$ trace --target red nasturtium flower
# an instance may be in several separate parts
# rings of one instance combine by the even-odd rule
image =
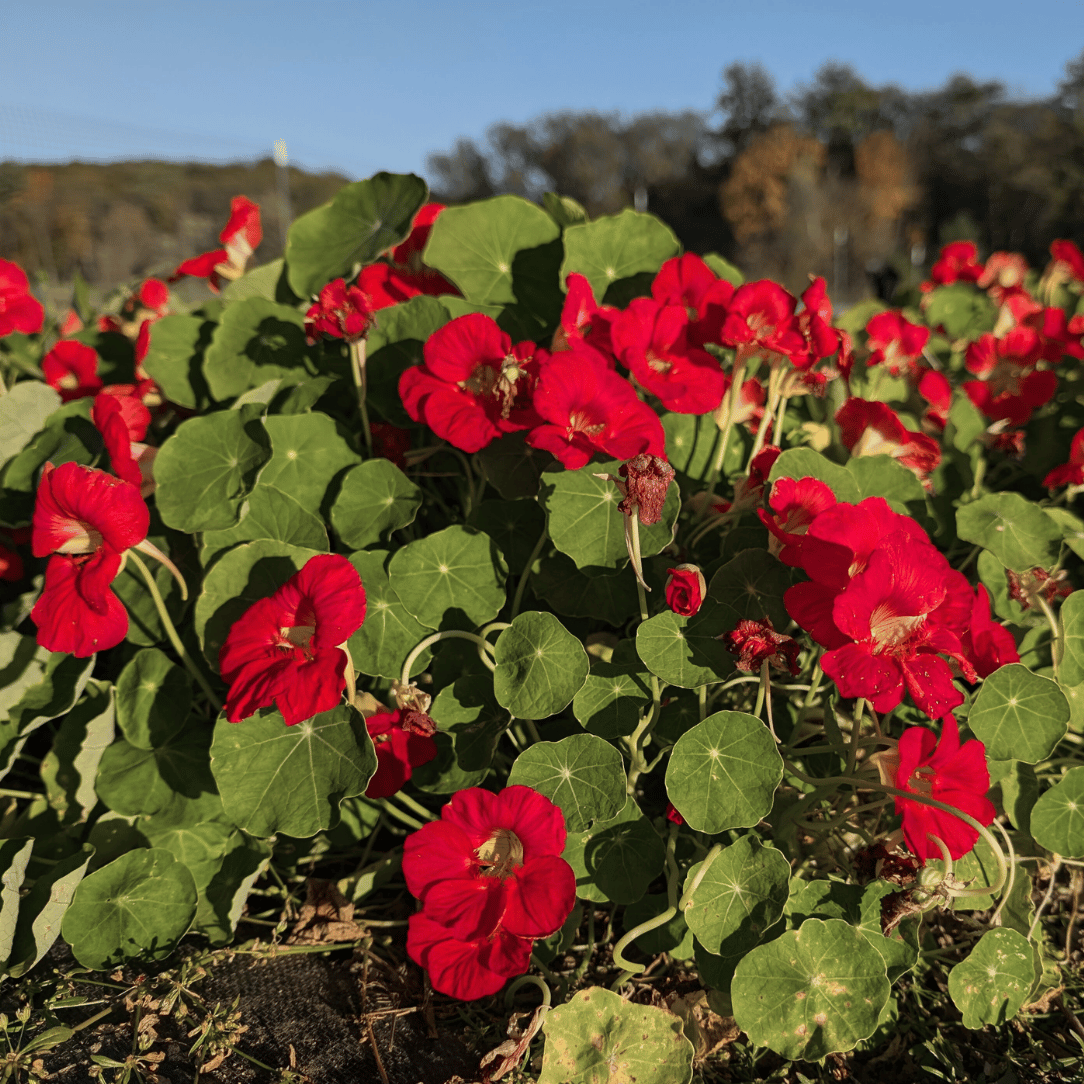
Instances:
[[[611,340],[611,323],[618,313],[616,307],[597,305],[589,280],[581,274],[571,272],[566,279],[566,294],[559,325],[551,343],[551,350],[555,353],[568,350],[577,345],[586,345],[599,352],[600,358],[611,369],[614,363]]]
[[[289,726],[336,707],[346,685],[345,674],[348,658],[343,645],[363,623],[366,609],[366,594],[356,569],[341,555],[323,554],[312,557],[305,566],[270,596],[254,603],[232,627],[219,653],[220,673],[230,687],[225,707],[228,720],[236,723],[274,702]]]
[[[38,490],[33,518],[32,546],[35,557],[52,556],[46,569],[44,591],[30,614],[38,627],[38,642],[46,649],[85,657],[116,645],[128,634],[128,613],[110,586],[120,571],[123,552],[145,540],[149,525],[149,512],[136,487],[101,471],[69,462],[56,468],[46,463]]]
[[[96,395],[91,412],[91,419],[102,435],[113,471],[122,479],[140,487],[141,494],[145,499],[154,489],[152,466],[158,449],[142,443],[151,419],[149,410],[135,394],[122,394],[129,388],[136,391],[133,385],[113,385]]]
[[[381,711],[366,718],[366,726],[375,748],[377,759],[377,769],[365,792],[365,796],[372,799],[388,797],[400,790],[411,777],[413,769],[433,760],[438,752],[434,737],[435,725],[427,714],[410,708],[401,709]]]
[[[885,403],[852,397],[836,412],[836,420],[840,427],[842,441],[853,457],[888,454],[909,469],[926,485],[929,474],[940,464],[941,450],[936,440],[921,432],[907,430],[896,414]]]
[[[497,794],[475,787],[459,791],[442,809],[440,818],[408,837],[404,845],[403,872],[409,891],[423,903],[421,912],[411,916],[407,942],[408,955],[428,971],[434,990],[468,1001],[498,992],[508,978],[527,971],[533,939],[550,935],[560,928],[576,903],[575,872],[561,857],[567,836],[563,813],[549,799],[525,786],[509,786]]]
[[[920,369],[923,351],[930,337],[929,328],[911,323],[897,310],[876,314],[866,325],[870,354],[867,362],[870,367],[880,364],[894,376],[904,375],[916,377]]]
[[[15,551],[5,546],[0,543],[0,581],[16,582],[21,579],[24,573],[24,568],[21,556]]]
[[[701,608],[706,592],[706,583],[704,575],[696,564],[682,564],[668,570],[669,577],[665,589],[665,596],[667,604],[673,612],[683,616],[694,616]]]
[[[352,343],[365,338],[373,322],[374,305],[371,297],[364,289],[356,285],[347,286],[344,279],[338,278],[326,284],[321,290],[317,301],[307,310],[305,318],[305,330],[307,339],[311,344],[321,337],[340,338]]]
[[[835,494],[827,484],[815,478],[780,478],[773,483],[768,503],[772,511],[758,510],[758,516],[770,532],[769,551],[788,565],[800,567],[802,538],[815,518],[822,512],[836,504]]]
[[[794,677],[800,672],[797,661],[801,648],[799,643],[790,636],[776,632],[771,618],[767,616],[761,620],[742,620],[735,629],[724,634],[719,637],[730,652],[740,656],[735,665],[739,670],[748,673],[759,672],[766,661],[772,669],[788,672]]]
[[[231,199],[231,216],[218,237],[223,247],[182,262],[170,278],[171,282],[187,276],[207,279],[213,292],[219,292],[223,280],[234,280],[243,274],[248,260],[262,241],[262,231],[259,206],[242,194]]]
[[[29,292],[29,283],[25,274],[16,263],[0,259],[0,338],[15,332],[26,334],[35,334],[41,331],[44,321],[44,307]]]
[[[963,652],[981,678],[987,677],[1001,666],[1019,661],[1019,655],[1014,638],[1008,630],[992,618],[989,595],[981,583],[977,588],[969,622],[960,638]]]
[[[1000,339],[988,333],[968,345],[965,364],[968,370],[982,379],[963,382],[963,390],[982,413],[994,420],[1004,420],[1013,425],[1025,425],[1036,408],[1048,402],[1057,390],[1057,374],[1050,370],[1038,370],[1034,367],[1041,357],[1042,342],[1037,332],[1028,326],[1016,326]]]
[[[926,796],[960,809],[985,826],[992,823],[997,810],[986,796],[990,783],[984,747],[976,738],[961,744],[956,719],[950,712],[942,717],[942,732],[939,740],[923,726],[909,726],[900,738],[894,784],[899,789]],[[978,834],[974,828],[951,814],[908,798],[896,797],[896,811],[902,818],[903,835],[911,850],[922,860],[941,858],[941,851],[930,835],[943,839],[953,860],[961,858],[974,847]]]
[[[1043,485],[1049,488],[1053,488],[1064,485],[1079,486],[1084,484],[1084,427],[1072,437],[1068,462],[1052,469],[1044,478]]]
[[[60,340],[48,353],[42,361],[42,369],[46,382],[60,394],[63,402],[94,395],[103,387],[103,380],[97,375],[98,355],[91,347],[74,340]]]
[[[731,298],[721,332],[722,342],[750,355],[758,353],[769,358],[785,357],[794,360],[807,358],[806,340],[795,317],[797,299],[781,286],[769,280],[761,280],[740,286]]]
[[[931,268],[930,281],[923,283],[921,289],[927,292],[940,285],[948,285],[958,281],[975,283],[981,278],[984,270],[983,265],[978,260],[977,246],[971,241],[959,241],[947,244],[942,248],[939,258]]]

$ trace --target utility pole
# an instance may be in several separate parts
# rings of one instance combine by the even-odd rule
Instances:
[[[289,227],[292,221],[292,214],[290,194],[287,149],[284,139],[274,142],[273,155],[276,166],[278,189],[278,210],[279,226],[283,249],[285,248],[286,240]]]

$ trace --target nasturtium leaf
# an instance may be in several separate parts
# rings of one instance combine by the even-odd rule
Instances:
[[[297,218],[289,228],[285,254],[288,283],[298,298],[309,298],[335,277],[351,277],[357,267],[373,262],[383,251],[401,242],[409,233],[414,215],[426,200],[428,192],[425,182],[415,175],[379,172],[371,178],[349,184],[340,189],[331,201]]]
[[[830,487],[840,502],[857,503],[862,499],[857,479],[848,469],[837,464],[810,448],[798,447],[784,451],[775,461],[769,475],[769,481],[773,482],[780,478],[791,478],[798,479],[809,477],[821,480]]]
[[[578,201],[571,197],[559,195],[555,192],[545,192],[542,198],[542,205],[549,215],[563,228],[589,221],[589,217],[586,211]]]
[[[16,382],[0,399],[0,464],[4,463],[23,449],[38,432],[45,427],[47,419],[61,406],[60,396],[52,387],[38,380]]]
[[[650,679],[638,661],[632,662],[597,662],[592,668],[583,685],[573,699],[573,713],[584,729],[608,740],[631,734],[652,702]]]
[[[775,791],[782,779],[783,763],[771,734],[763,723],[754,716],[734,711],[722,711],[710,716],[679,738],[671,754],[665,778],[667,796],[692,828],[712,835],[731,828],[754,826],[770,811]]]
[[[798,930],[789,931],[769,943],[754,947],[737,966],[730,989],[735,1019],[754,1045],[765,1045],[787,1059],[812,1061],[831,1053],[849,1050],[875,1030],[881,1010],[889,998],[890,988],[882,958],[857,929],[841,919],[807,919]]]
[[[638,606],[635,579],[629,568],[579,570],[571,558],[555,549],[539,563],[537,571],[530,579],[531,591],[563,616],[596,618],[615,626],[622,626]]]
[[[432,333],[450,320],[448,309],[436,298],[420,294],[403,303],[380,310],[377,324],[371,329],[366,342],[367,352],[366,372],[368,401],[371,413],[375,412],[386,421],[402,426],[413,424],[404,409],[398,388],[400,377],[405,370],[424,361],[424,344]]]
[[[487,677],[460,677],[451,685],[444,687],[433,701],[429,713],[441,730],[451,733],[454,737],[456,759],[460,768],[468,772],[486,769],[490,766],[497,744],[511,721],[510,713],[495,700],[492,680]]]
[[[139,849],[131,851],[82,879],[63,918],[62,933],[80,964],[93,970],[104,970],[138,956],[152,960],[165,958],[188,929],[196,912],[197,899],[195,885],[188,869],[169,852],[161,849]]]
[[[882,497],[902,513],[925,512],[925,490],[915,474],[892,456],[883,454],[853,457],[847,462],[847,469],[854,477],[859,487],[862,498],[873,496]]]
[[[438,270],[457,286],[467,301],[484,304],[505,304],[524,300],[519,271],[526,253],[560,237],[560,228],[544,210],[519,196],[503,195],[463,206],[447,208],[434,223],[423,256],[423,263]]]
[[[210,821],[206,823],[171,826],[155,830],[153,819],[140,825],[152,847],[166,850],[185,865],[193,877],[198,895],[202,894],[221,865],[227,845],[235,834],[240,835],[233,826],[222,821]]]
[[[260,266],[254,268],[226,285],[221,292],[221,299],[226,302],[241,301],[253,297],[257,297],[272,301],[286,302],[298,300],[284,280],[284,259],[280,257]]]
[[[435,737],[437,748],[437,757],[415,769],[411,778],[411,786],[425,793],[442,795],[456,793],[461,790],[481,784],[489,773],[489,769],[467,770],[460,765],[457,758],[455,734],[438,732]]]
[[[687,478],[696,483],[705,482],[710,474],[722,435],[710,414],[699,416],[667,412],[660,415],[665,434],[667,457],[678,474],[678,479]],[[727,476],[741,469],[746,455],[745,443],[739,428],[733,428],[721,472]]]
[[[232,941],[250,891],[257,879],[270,863],[272,848],[263,841],[254,839],[238,831],[229,836],[218,868],[206,886],[200,890],[194,928],[208,938],[212,945],[224,945]]]
[[[967,1029],[978,1030],[985,1026],[1002,1024],[1016,1015],[1027,999],[1034,982],[1034,948],[1027,938],[1012,929],[992,929],[984,933],[967,958],[954,966],[948,973],[948,989],[953,1002],[963,1015],[963,1024]]]
[[[1028,831],[1031,811],[1039,795],[1039,784],[1033,765],[1016,760],[1006,760],[998,761],[990,759],[988,763],[992,785],[1000,786],[1002,806],[1012,826],[1018,830]]]
[[[742,272],[733,264],[718,254],[711,251],[704,256],[704,261],[713,272],[720,278],[729,282],[736,287],[744,284],[745,278]]]
[[[985,745],[987,755],[996,761],[1013,759],[1034,764],[1049,757],[1066,732],[1070,714],[1069,704],[1056,681],[1035,674],[1019,662],[1000,667],[984,680],[968,717],[968,726]]]
[[[567,227],[563,235],[565,255],[560,271],[561,283],[565,283],[568,275],[574,272],[584,275],[590,283],[596,300],[601,301],[610,285],[616,281],[643,272],[655,273],[666,260],[680,253],[680,244],[668,226],[655,216],[627,208],[617,215],[600,217],[592,222]]]
[[[546,1040],[539,1084],[688,1084],[692,1079],[693,1046],[683,1033],[681,1018],[660,1008],[630,1003],[615,993],[598,986],[578,992],[571,1000],[550,1010],[544,1024]]]
[[[696,693],[674,689],[667,691],[653,735],[660,744],[666,746],[675,744],[677,739],[700,722],[700,707]]]
[[[10,955],[20,908],[20,892],[34,845],[34,838],[13,838],[0,841],[0,961],[8,961]]]
[[[457,524],[401,547],[393,556],[388,567],[391,585],[408,611],[428,628],[439,628],[447,619],[458,625],[479,626],[493,619],[504,604],[506,567],[503,557],[491,538],[476,530]]]
[[[187,673],[160,650],[152,648],[138,651],[125,666],[116,681],[116,709],[117,723],[128,742],[138,748],[150,750],[173,736],[186,721],[192,704],[191,681]]]
[[[271,456],[269,442],[258,421],[246,419],[245,411],[227,411],[185,420],[162,446],[154,462],[157,509],[165,525],[189,533],[230,528],[237,522],[242,502],[255,484],[257,474]]]
[[[991,552],[1007,568],[1019,572],[1038,566],[1049,568],[1057,561],[1062,535],[1061,526],[1036,504],[1013,492],[989,493],[959,508],[956,515],[957,533],[960,539],[980,545]]]
[[[937,288],[925,296],[925,320],[931,328],[942,327],[950,339],[966,338],[975,339],[983,332],[993,330],[998,310],[984,292],[976,290],[968,283],[959,282]]]
[[[285,725],[279,712],[266,708],[237,726],[222,719],[216,724],[211,752],[211,766],[227,816],[239,827],[253,836],[265,837],[278,833],[305,838],[331,826],[338,818],[338,804],[344,798],[362,794],[376,770],[376,756],[362,716],[350,705],[343,705],[292,726]]]
[[[692,689],[721,680],[733,671],[733,657],[718,637],[720,633],[736,627],[739,619],[733,611],[709,598],[695,616],[687,617],[665,610],[638,626],[636,634],[636,650],[647,668],[664,681],[680,688]]]
[[[299,379],[312,374],[313,365],[306,340],[303,314],[295,308],[256,296],[227,305],[204,353],[203,371],[212,395],[218,401],[231,399],[272,379],[293,376]]]
[[[103,753],[99,764],[96,787],[99,796],[110,809],[125,816],[152,814],[164,809],[179,795],[186,799],[196,800],[211,787],[206,768],[209,739],[205,729],[182,729],[165,738],[153,749],[140,749],[120,737]]]
[[[1063,637],[1063,655],[1059,670],[1059,681],[1064,685],[1072,687],[1084,683],[1084,592],[1073,592],[1062,603],[1060,614]]]
[[[545,516],[536,501],[526,500],[489,500],[481,503],[472,512],[468,523],[493,538],[506,560],[510,575],[520,575],[526,567],[527,562],[540,538],[545,533]]]
[[[1056,784],[1040,796],[1031,810],[1030,829],[1035,841],[1052,853],[1072,858],[1084,858],[1084,767],[1073,767]]]
[[[421,491],[400,469],[387,460],[379,458],[366,461],[350,469],[343,478],[340,490],[331,509],[332,525],[343,542],[352,549],[362,549],[380,541],[381,535],[412,523],[422,502]]]
[[[968,452],[978,437],[985,431],[987,423],[983,415],[962,390],[957,390],[953,397],[948,416],[948,422],[945,432],[945,440],[959,452]]]
[[[272,594],[316,555],[315,551],[272,540],[257,540],[236,546],[225,554],[206,575],[201,593],[195,604],[194,622],[196,633],[202,640],[205,657],[217,671],[219,651],[235,621],[242,617],[253,603]]]
[[[335,475],[361,461],[337,430],[335,421],[323,413],[313,412],[305,414],[269,416],[263,420],[273,448],[272,456],[260,475],[260,483],[282,490],[313,514],[319,513],[328,487]]]
[[[98,801],[95,782],[101,758],[114,739],[116,714],[113,687],[104,682],[99,683],[92,680],[87,686],[82,699],[62,719],[54,737],[52,748],[41,761],[40,772],[50,804],[63,824],[85,823]]]
[[[665,859],[665,847],[658,834],[632,797],[628,796],[623,807],[615,817],[600,821],[584,832],[569,832],[562,858],[570,864],[576,876],[577,896],[595,902],[632,903],[641,898],[650,883],[662,872]]]
[[[256,485],[241,508],[241,518],[235,526],[225,530],[203,532],[201,560],[204,568],[209,568],[220,554],[240,543],[262,539],[275,540],[325,553],[328,548],[328,536],[322,520],[315,514],[307,510],[295,499],[277,488],[260,483]]]
[[[434,630],[419,623],[403,604],[392,587],[384,566],[386,551],[359,551],[350,555],[349,559],[358,572],[366,593],[366,617],[361,627],[348,640],[347,647],[356,670],[361,674],[396,679],[401,677],[403,664],[416,645]],[[412,667],[412,676],[423,671],[431,657],[428,647],[420,654]]]
[[[18,920],[7,960],[6,973],[14,978],[20,976],[37,964],[53,945],[60,934],[61,920],[69,905],[76,889],[84,876],[93,853],[93,848],[86,847],[74,854],[60,859],[37,877],[32,887],[20,900]]]
[[[708,951],[727,957],[741,955],[760,941],[769,928],[779,920],[789,895],[790,865],[781,852],[762,843],[757,836],[749,834],[727,847],[715,858],[693,893],[685,910],[686,921],[695,936]],[[687,892],[703,865],[702,861],[689,868],[684,887]]]
[[[547,718],[565,708],[583,685],[589,670],[589,660],[581,642],[566,629],[553,614],[530,611],[518,615],[509,628],[502,631],[495,644],[494,691],[498,702],[517,718],[537,720]]]
[[[612,745],[593,735],[582,734],[567,737],[557,742],[539,742],[529,747],[517,757],[508,777],[508,785],[522,784],[537,790],[559,806],[564,814],[568,832],[586,831],[594,821],[614,819],[624,806],[626,795],[626,778],[621,756]]]
[[[579,470],[549,469],[544,472],[539,499],[546,513],[550,538],[558,549],[572,558],[578,567],[621,568],[629,559],[625,531],[625,515],[617,509],[622,497],[615,483],[597,474],[617,475],[621,464],[615,460],[601,463],[592,463]],[[659,552],[671,542],[681,500],[677,485],[670,484],[660,523],[639,528],[642,555],[647,558]]]
[[[488,483],[494,486],[503,499],[510,500],[533,497],[538,493],[543,471],[555,462],[554,457],[548,452],[532,448],[525,443],[525,433],[511,433],[502,436],[485,447],[475,457]]]
[[[198,409],[208,396],[208,389],[202,370],[202,356],[216,325],[200,316],[178,314],[165,316],[151,323],[149,348],[142,365],[149,377],[155,381],[168,401],[189,410]]]
[[[1064,542],[1077,556],[1084,557],[1084,520],[1066,509],[1057,507],[1043,509],[1047,515],[1060,525]]]
[[[739,619],[761,620],[769,616],[777,630],[785,629],[791,620],[783,601],[783,596],[792,583],[792,576],[788,567],[765,550],[748,549],[738,554],[715,572],[709,583],[708,594],[712,599],[732,609]]]

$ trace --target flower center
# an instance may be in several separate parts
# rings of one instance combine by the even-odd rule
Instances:
[[[481,872],[483,876],[495,876],[504,879],[511,875],[514,871],[523,865],[523,845],[515,833],[507,829],[497,829],[493,835],[474,851],[483,868]]]
[[[315,632],[315,625],[300,625],[289,627],[280,627],[280,637],[294,646],[304,648],[308,647]]]
[[[589,436],[595,436],[602,432],[605,428],[605,423],[601,423],[593,424],[585,413],[578,411],[570,413],[569,419],[568,430],[569,436],[578,432],[586,434]]]
[[[60,387],[66,390],[73,390],[79,387],[79,381],[74,373],[68,372],[59,379],[58,383]]]
[[[896,614],[888,604],[882,604],[875,608],[870,618],[870,629],[877,651],[890,650],[903,644],[925,623],[926,615],[922,614],[913,616]]]
[[[865,429],[858,441],[851,451],[851,456],[856,457],[884,454],[895,456],[903,446],[899,443],[887,438],[875,428],[871,426]]]
[[[69,555],[76,554],[91,554],[100,548],[103,542],[103,536],[91,525],[77,520],[70,520],[65,530],[66,538],[63,544],[57,548],[56,552]]]
[[[928,766],[919,766],[912,774],[907,783],[906,789],[926,797],[933,797],[933,787],[936,777],[936,773],[934,769]]]

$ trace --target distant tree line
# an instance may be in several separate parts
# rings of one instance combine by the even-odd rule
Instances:
[[[955,75],[940,89],[920,93],[866,83],[850,66],[827,62],[810,81],[783,95],[761,64],[734,63],[723,71],[723,87],[712,113],[650,113],[624,120],[619,114],[593,112],[549,114],[522,126],[501,122],[488,130],[483,146],[468,138],[427,160],[432,187],[443,199],[457,203],[508,191],[534,198],[551,189],[578,199],[592,215],[610,214],[628,206],[645,206],[668,222],[689,251],[718,251],[751,275],[772,275],[800,288],[809,272],[823,274],[843,296],[862,296],[874,284],[916,277],[942,243],[968,237],[987,251],[1013,248],[1040,266],[1054,237],[1084,240],[1084,55],[1069,64],[1054,96],[1041,100],[1011,99],[1004,85]]]

